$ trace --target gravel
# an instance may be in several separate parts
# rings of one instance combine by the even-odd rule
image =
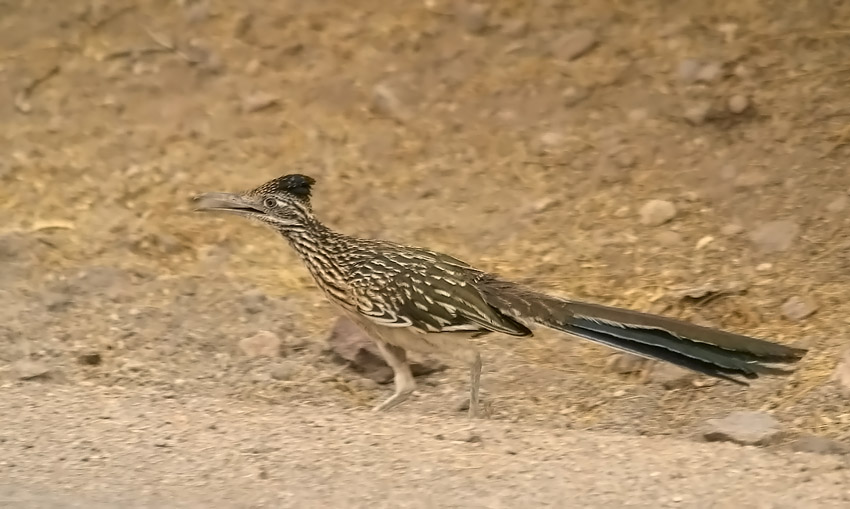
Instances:
[[[277,406],[200,397],[171,399],[151,388],[131,393],[115,389],[29,385],[5,385],[0,403],[0,442],[4,452],[0,462],[0,499],[4,508],[72,508],[76,507],[133,508],[156,507],[200,508],[283,507],[515,507],[522,504],[538,507],[565,507],[564,500],[575,500],[581,507],[848,507],[850,478],[843,457],[746,448],[730,444],[707,444],[657,437],[628,437],[484,420],[480,421],[402,412],[377,415],[361,411],[343,411],[325,406]]]

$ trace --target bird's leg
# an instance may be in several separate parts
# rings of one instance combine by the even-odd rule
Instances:
[[[478,416],[479,404],[479,397],[480,377],[482,368],[482,364],[480,354],[476,351],[474,354],[474,359],[470,366],[470,389],[469,412],[469,417],[474,418]]]
[[[407,400],[416,387],[416,383],[406,359],[406,353],[403,348],[385,343],[381,341],[375,341],[379,350],[389,366],[393,369],[395,390],[394,394],[382,403],[373,408],[373,412],[385,411],[395,407]]]

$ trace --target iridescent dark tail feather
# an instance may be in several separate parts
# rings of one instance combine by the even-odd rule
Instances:
[[[771,363],[795,363],[806,354],[806,349],[790,347],[750,337],[701,326],[675,319],[613,307],[565,300],[539,293],[517,284],[486,276],[476,281],[485,301],[502,313],[524,321],[532,322],[643,357],[665,361],[697,372],[745,385],[736,375],[752,380],[761,375],[783,375],[792,371],[767,365]]]

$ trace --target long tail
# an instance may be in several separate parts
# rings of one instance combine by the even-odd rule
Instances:
[[[748,379],[755,379],[762,374],[781,375],[791,372],[764,363],[795,363],[807,353],[805,349],[790,347],[750,337],[696,325],[675,319],[607,306],[563,300],[534,291],[520,285],[487,276],[478,281],[478,287],[488,304],[517,319],[529,321],[644,357],[668,362],[701,373],[744,385],[748,383],[729,375],[738,375]]]

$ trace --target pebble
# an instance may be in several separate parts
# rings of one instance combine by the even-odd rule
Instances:
[[[799,227],[795,222],[788,220],[779,220],[765,223],[760,226],[750,233],[750,239],[757,248],[761,251],[767,253],[779,252],[788,250],[792,245],[799,232]]]
[[[282,361],[271,368],[270,375],[272,379],[280,381],[287,381],[292,380],[300,368],[296,363],[288,361]]]
[[[387,83],[381,83],[374,86],[371,99],[371,109],[376,113],[393,119],[402,122],[408,118],[408,113],[397,93]]]
[[[639,213],[641,223],[648,226],[658,226],[671,220],[675,217],[677,212],[673,203],[665,200],[650,200],[640,208]]]
[[[828,455],[845,455],[850,454],[850,444],[840,441],[824,437],[812,435],[804,435],[789,444],[792,451]]]
[[[671,246],[679,244],[683,241],[682,235],[676,232],[667,230],[669,231],[662,231],[655,234],[654,238],[657,243],[663,246]]]
[[[696,81],[701,66],[700,62],[695,59],[689,59],[682,60],[679,65],[676,73],[679,80],[686,83],[692,83]]]
[[[239,343],[239,348],[243,354],[251,358],[264,356],[269,357],[276,357],[280,355],[281,347],[281,340],[278,335],[270,331],[261,331],[252,336],[242,339]]]
[[[554,44],[554,54],[556,58],[569,61],[575,60],[589,53],[598,43],[598,39],[596,35],[593,31],[586,29],[579,29],[569,32],[558,38]]]
[[[698,102],[686,108],[684,112],[684,118],[693,125],[701,125],[706,121],[711,110],[711,105],[707,102]]]
[[[20,380],[32,380],[46,378],[51,373],[51,368],[44,362],[36,360],[25,359],[21,359],[11,364],[15,376]]]
[[[721,228],[721,234],[728,236],[732,236],[740,234],[744,229],[742,225],[735,223],[731,223],[726,225]]]
[[[261,92],[252,94],[242,99],[242,111],[246,113],[250,113],[268,109],[278,104],[280,99],[277,95]]]
[[[728,105],[729,111],[735,114],[740,114],[744,112],[749,106],[749,101],[745,95],[736,94],[729,98]]]
[[[693,386],[693,382],[697,378],[697,374],[689,370],[664,362],[658,362],[653,367],[649,375],[649,382],[662,385],[665,389],[670,390],[685,388]]]
[[[468,5],[462,4],[457,8],[456,15],[457,19],[467,32],[474,34],[481,34],[486,30],[489,24],[489,19],[490,7],[485,4],[474,4]]]
[[[850,347],[844,351],[844,352],[833,374],[832,379],[838,386],[843,397],[850,399]]]
[[[781,424],[772,416],[766,413],[753,411],[736,411],[721,419],[711,419],[706,422],[706,428],[702,436],[708,441],[723,441],[736,443],[742,445],[770,445],[782,439],[785,434],[781,428]]]
[[[818,309],[816,304],[811,298],[796,296],[792,296],[783,303],[781,307],[781,311],[784,317],[792,321],[800,321],[814,314]]]
[[[705,65],[701,66],[696,75],[696,80],[702,82],[706,83],[710,83],[716,81],[720,77],[722,72],[722,68],[720,64],[711,62],[713,63],[706,63]]]

